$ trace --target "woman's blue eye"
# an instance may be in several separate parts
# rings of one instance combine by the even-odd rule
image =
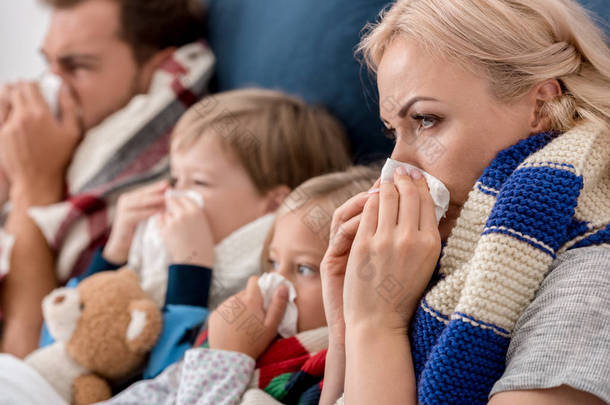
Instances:
[[[309,266],[304,265],[300,265],[297,267],[297,271],[300,275],[307,276],[315,275],[316,274],[316,270],[313,268]]]
[[[413,118],[416,122],[417,121],[419,126],[418,129],[424,130],[432,128],[440,121],[437,117],[428,115],[414,115]]]
[[[278,263],[274,260],[269,259],[268,262],[269,265],[271,269],[276,270],[278,267]]]

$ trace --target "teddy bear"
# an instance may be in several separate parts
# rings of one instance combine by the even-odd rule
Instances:
[[[44,318],[56,343],[36,350],[24,360],[40,373],[68,403],[80,405],[102,401],[111,397],[110,382],[124,378],[136,371],[158,339],[162,328],[162,315],[156,304],[141,288],[138,276],[131,270],[125,268],[118,270],[98,273],[85,279],[75,288],[58,288],[45,297],[42,304]]]

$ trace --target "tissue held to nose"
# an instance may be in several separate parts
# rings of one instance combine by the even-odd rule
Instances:
[[[48,72],[43,75],[39,81],[39,87],[42,95],[45,100],[49,106],[50,109],[55,116],[58,116],[59,112],[59,93],[62,83],[61,78],[53,73]]]
[[[283,317],[278,328],[278,333],[284,338],[292,336],[297,333],[297,328],[298,310],[295,302],[296,294],[296,290],[292,283],[281,275],[276,273],[265,273],[259,278],[258,282],[263,298],[264,311],[266,311],[270,304],[273,295],[278,286],[282,284],[286,285],[289,289],[288,303]]]
[[[407,163],[401,162],[388,158],[382,169],[381,176],[382,181],[389,180],[387,181],[392,181],[395,170],[399,167],[405,167],[409,171],[412,169],[417,169],[422,173],[428,184],[430,191],[430,193],[435,205],[435,210],[437,221],[438,223],[448,210],[450,195],[449,191],[447,188],[440,180],[416,167]]]

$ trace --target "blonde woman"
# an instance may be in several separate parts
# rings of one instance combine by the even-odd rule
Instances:
[[[443,181],[451,193],[450,209],[437,227],[433,204],[421,172],[397,169],[393,182],[381,183],[379,192],[363,193],[345,203],[334,213],[332,241],[321,268],[330,339],[322,404],[333,404],[343,391],[346,404],[599,404],[610,401],[610,182],[610,51],[600,30],[574,0],[404,0],[394,3],[365,35],[359,49],[378,80],[381,119],[397,141],[391,158],[417,166]]]

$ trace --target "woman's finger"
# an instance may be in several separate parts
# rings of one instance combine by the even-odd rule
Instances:
[[[410,175],[404,170],[399,169],[395,174],[394,178],[400,195],[398,221],[398,225],[402,232],[416,232],[419,228],[420,206],[420,199],[418,189]]]
[[[342,224],[329,243],[329,249],[332,249],[335,256],[341,256],[345,254],[350,250],[358,229],[362,215],[363,214],[359,214]]]
[[[379,198],[380,198],[379,205],[379,215],[377,232],[382,233],[392,231],[396,226],[398,214],[399,195],[395,185],[391,182],[382,182],[380,187]]]
[[[339,229],[343,223],[347,222],[352,218],[362,213],[364,206],[371,195],[365,191],[354,196],[348,200],[334,211],[331,226],[331,239]]]
[[[356,241],[360,238],[370,238],[375,235],[377,230],[379,210],[379,199],[380,201],[379,193],[373,193],[370,197],[366,203],[364,208],[358,229],[354,240]]]
[[[426,180],[420,173],[419,176],[415,173],[415,179],[413,175],[411,175],[418,190],[420,198],[420,215],[419,230],[438,230],[438,226],[436,217],[435,206]]]

